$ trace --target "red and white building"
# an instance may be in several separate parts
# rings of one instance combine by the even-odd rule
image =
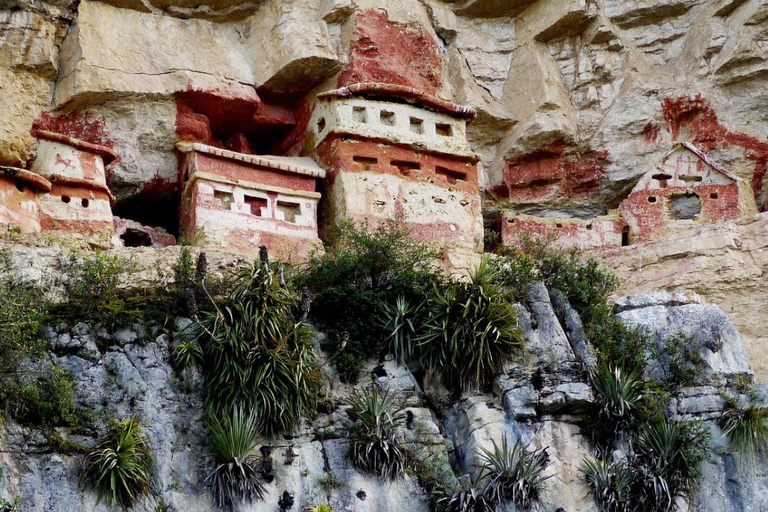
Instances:
[[[677,143],[656,168],[647,172],[640,180],[629,195],[620,205],[619,209],[629,228],[631,243],[658,238],[674,230],[687,228],[694,225],[711,223],[722,220],[730,220],[757,213],[754,195],[748,183],[732,174],[689,143]]]
[[[118,155],[109,148],[47,131],[36,131],[35,135],[39,141],[36,158],[31,168],[32,172],[50,182],[51,186],[49,192],[38,196],[39,222],[43,230],[57,230],[85,234],[110,233],[114,230],[112,211],[114,199],[107,185],[106,178],[107,169],[119,159]]]
[[[473,109],[453,104],[405,86],[371,83],[361,83],[320,94],[309,127],[311,149],[328,169],[329,174],[323,200],[324,220],[332,224],[346,220],[375,225],[387,219],[401,218],[415,239],[433,244],[444,249],[450,265],[460,267],[469,265],[483,249],[483,228],[477,164],[479,157],[471,151],[466,136],[466,124],[476,115]]]
[[[323,249],[318,237],[317,206],[321,194],[317,191],[317,181],[325,177],[325,172],[311,158],[254,155],[239,153],[202,144],[182,142],[176,145],[181,155],[180,180],[181,189],[180,218],[180,234],[197,244],[252,257],[257,256],[259,245],[265,245],[274,258],[285,261],[304,261],[312,251]]]

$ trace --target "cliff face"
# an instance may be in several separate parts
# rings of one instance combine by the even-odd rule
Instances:
[[[88,240],[86,245],[133,256],[138,265],[124,285],[156,285],[155,265],[170,269],[178,249],[126,248],[196,242],[199,232],[183,233],[188,172],[227,170],[212,154],[243,165],[225,184],[235,187],[256,171],[276,174],[292,168],[293,190],[277,177],[262,198],[210,188],[198,193],[213,220],[238,231],[221,213],[235,202],[257,218],[269,210],[280,221],[300,219],[313,242],[333,220],[403,214],[417,235],[464,251],[446,265],[464,269],[478,260],[483,226],[500,237],[529,220],[533,234],[552,232],[591,249],[620,277],[620,317],[626,324],[647,326],[659,339],[681,331],[693,336],[705,361],[705,372],[675,396],[671,417],[703,419],[712,431],[712,455],[696,499],[680,505],[687,511],[756,511],[768,507],[766,464],[751,472],[740,468],[728,450],[717,421],[724,404],[720,392],[738,393],[740,381],[768,382],[763,306],[766,298],[766,214],[768,153],[768,1],[757,0],[0,0],[0,223],[8,223],[6,209],[37,213],[34,195],[60,188],[51,208],[72,204],[94,212],[94,198],[71,195],[59,176],[20,173],[73,164],[55,144],[71,144],[80,168],[100,171],[104,212],[111,205],[117,237]],[[391,391],[413,416],[402,433],[410,447],[456,478],[476,470],[477,449],[505,437],[548,450],[552,460],[540,510],[569,512],[598,510],[577,470],[591,448],[584,436],[585,412],[595,400],[584,370],[593,360],[577,314],[555,293],[538,284],[519,308],[530,352],[528,360],[507,366],[490,393],[451,397],[440,386],[389,361],[367,367],[358,390],[372,384]],[[152,493],[135,510],[212,510],[206,478],[213,467],[203,439],[201,375],[174,371],[168,357],[179,338],[178,328],[142,324],[110,334],[79,324],[49,326],[47,337],[52,359],[74,376],[78,404],[100,418],[90,432],[60,432],[71,441],[92,446],[106,419],[140,412],[156,455]],[[337,511],[427,511],[428,497],[413,474],[389,485],[356,472],[347,459],[348,414],[337,403],[354,390],[324,364],[324,384],[329,406],[290,438],[266,440],[273,450],[275,479],[256,511],[280,510],[284,491],[294,496],[293,511],[328,498]],[[0,497],[23,496],[28,511],[107,510],[76,482],[81,456],[53,452],[39,432],[8,421],[0,438]],[[695,224],[685,204],[675,233],[635,244],[616,210],[642,180],[666,188],[665,159],[681,146],[688,149],[687,167],[713,174],[736,195],[708,225]],[[50,276],[64,271],[59,244],[81,243],[79,233],[58,233],[55,219],[44,229],[55,232],[28,243],[13,229],[2,234],[19,278],[56,289]],[[409,142],[369,132],[335,134],[320,145],[326,119],[317,112],[335,112],[335,103],[350,106],[350,119],[365,124],[372,104],[382,125],[402,116]],[[254,254],[261,241],[234,233],[245,258],[209,251],[213,272],[220,275]],[[466,122],[466,144],[443,144],[456,128],[463,135]],[[305,254],[316,245],[287,246],[286,257]],[[307,205],[285,202],[300,187]],[[327,492],[328,474],[344,484]],[[357,172],[338,178],[334,166]]]
[[[484,185],[501,204],[509,203],[529,209],[595,215],[616,204],[635,178],[657,162],[675,140],[693,142],[753,186],[760,208],[767,155],[765,101],[767,7],[760,0],[590,1],[400,1],[383,4],[369,1],[335,0],[161,2],[157,1],[49,2],[38,0],[6,2],[0,14],[3,86],[0,164],[21,164],[34,154],[31,125],[54,127],[111,146],[123,155],[111,183],[127,209],[143,199],[171,198],[176,178],[175,142],[194,114],[207,116],[213,136],[223,142],[243,132],[262,150],[296,148],[313,91],[362,81],[405,84],[478,109],[480,115],[469,131],[474,150],[482,154]]]
[[[353,392],[373,385],[391,394],[409,417],[399,433],[409,449],[452,480],[477,471],[480,450],[504,438],[547,451],[551,462],[540,498],[539,510],[598,511],[579,471],[583,459],[591,454],[588,413],[596,398],[584,370],[595,364],[592,345],[585,338],[579,316],[561,294],[533,285],[518,308],[527,348],[526,357],[505,366],[504,372],[495,379],[492,392],[452,395],[435,381],[412,373],[391,359],[367,364],[357,385],[344,384],[322,355],[324,404],[319,413],[290,436],[265,439],[262,444],[270,449],[274,480],[267,485],[265,499],[241,510],[255,511],[298,510],[327,500],[338,511],[429,511],[428,495],[414,475],[407,475],[392,483],[358,472],[350,463],[348,438],[350,421],[344,400]],[[170,363],[172,348],[182,340],[189,321],[180,317],[173,324],[139,323],[112,333],[83,324],[51,326],[45,331],[51,359],[73,375],[78,405],[95,420],[88,430],[59,430],[65,441],[89,445],[106,426],[106,418],[139,414],[146,428],[154,458],[152,491],[132,509],[141,511],[174,510],[204,511],[214,509],[207,479],[214,465],[206,446],[203,420],[203,381],[197,369],[175,370]],[[702,464],[703,479],[695,498],[680,504],[681,510],[715,512],[759,510],[768,504],[768,475],[761,458],[753,470],[741,464],[728,449],[720,425],[724,393],[739,395],[742,384],[753,379],[751,364],[737,331],[720,309],[677,294],[657,293],[623,298],[618,303],[619,316],[626,324],[646,327],[663,354],[665,340],[680,333],[689,335],[704,363],[696,378],[676,393],[668,411],[675,419],[701,419],[712,434],[709,458]],[[3,468],[2,497],[21,496],[26,511],[110,510],[78,482],[83,455],[54,452],[39,431],[8,421],[0,438],[0,464]],[[45,281],[64,270],[55,251],[38,251],[31,259],[42,272],[30,272],[25,278]],[[669,370],[668,361],[661,357],[648,366],[647,377],[659,381]],[[137,283],[154,262],[142,257],[130,280]],[[212,258],[213,274],[229,263]],[[287,507],[285,492],[295,500]],[[330,477],[341,483],[327,486]]]

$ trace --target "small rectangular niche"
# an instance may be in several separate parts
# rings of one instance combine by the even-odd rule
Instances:
[[[357,122],[364,124],[368,122],[367,118],[366,107],[354,106],[353,109],[353,119]]]
[[[220,201],[221,207],[225,210],[231,210],[231,205],[234,201],[234,197],[232,193],[218,190],[214,190],[214,198]]]
[[[396,116],[394,112],[385,110],[380,111],[380,120],[381,124],[388,126],[395,126],[396,120]]]
[[[264,198],[258,197],[249,196],[245,195],[244,198],[244,202],[249,205],[251,214],[255,216],[263,217],[267,213],[266,211],[268,204],[268,200]]]
[[[450,169],[440,166],[436,166],[435,171],[437,175],[445,176],[449,184],[454,184],[458,181],[466,181],[467,176],[466,173]]]
[[[424,134],[424,123],[423,119],[418,118],[414,117],[410,117],[410,131],[417,134]]]
[[[326,125],[326,121],[325,118],[320,118],[317,122],[317,131],[318,133],[322,133],[325,129]]]
[[[291,202],[281,201],[277,201],[277,210],[283,213],[284,220],[291,223],[295,223],[296,217],[301,215],[301,208],[300,204]]]
[[[400,160],[393,160],[389,163],[393,166],[398,168],[401,174],[405,175],[409,175],[412,171],[421,169],[421,165],[416,162]]]
[[[443,137],[453,137],[453,128],[451,124],[443,123],[437,123],[435,126],[436,134]]]
[[[700,176],[684,175],[680,175],[679,179],[686,183],[697,183],[702,182],[703,178]]]
[[[370,168],[378,163],[378,159],[374,157],[367,157],[359,155],[355,155],[352,159],[354,163],[360,164],[364,170],[369,170]]]

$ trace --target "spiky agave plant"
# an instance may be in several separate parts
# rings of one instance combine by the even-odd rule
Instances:
[[[709,432],[701,422],[671,422],[667,420],[662,420],[645,427],[638,435],[635,444],[635,457],[633,463],[635,478],[634,493],[637,507],[641,510],[649,512],[668,512],[676,509],[675,497],[692,498],[701,475],[699,467],[702,461],[708,456]]]
[[[396,407],[393,400],[386,392],[382,393],[375,387],[355,395],[349,400],[352,416],[355,420],[357,428],[350,433],[352,463],[363,471],[375,474],[387,479],[393,479],[399,476],[406,467],[408,460],[407,452],[402,446],[395,430],[404,420],[402,409]]]
[[[174,350],[173,355],[173,364],[179,371],[189,367],[200,365],[204,359],[203,350],[197,338],[195,338],[181,340]]]
[[[328,504],[320,504],[316,506],[308,507],[305,512],[335,512],[333,508]]]
[[[257,262],[241,271],[236,277],[236,285],[227,300],[217,305],[215,311],[204,315],[200,323],[200,330],[206,364],[204,368],[208,406],[220,414],[242,405],[257,411],[264,433],[271,434],[290,430],[304,416],[314,411],[320,384],[320,375],[311,341],[311,330],[293,318],[299,298],[290,290],[280,285],[270,268]]]
[[[751,467],[755,467],[756,462],[755,458],[758,453],[765,453],[768,449],[768,408],[758,406],[751,400],[747,406],[742,406],[736,397],[725,397],[725,406],[720,423],[723,433],[728,440],[731,451],[737,453],[741,460],[745,462]]]
[[[626,460],[615,462],[611,458],[605,459],[593,459],[584,459],[580,469],[587,484],[592,491],[596,502],[602,512],[632,512],[632,488],[635,478],[631,468]]]
[[[486,492],[487,486],[484,482],[484,475],[480,471],[466,484],[452,493],[446,494],[438,499],[436,504],[439,509],[445,512],[495,512],[498,504]]]
[[[494,440],[492,450],[481,448],[479,460],[488,479],[486,493],[493,502],[500,503],[507,500],[514,503],[518,510],[528,510],[538,499],[544,483],[549,477],[543,474],[551,462],[546,448],[530,451],[518,440],[511,447],[505,437],[499,447]]]
[[[524,344],[518,322],[517,313],[510,295],[499,283],[497,272],[485,259],[478,267],[468,281],[458,281],[437,290],[429,305],[429,318],[424,327],[424,333],[418,339],[418,348],[423,352],[425,361],[433,371],[442,375],[445,382],[461,389],[487,388],[495,375],[501,371],[504,364],[522,350]]]
[[[401,364],[403,360],[410,360],[415,352],[415,342],[418,332],[417,326],[423,309],[423,304],[412,304],[406,297],[398,296],[394,305],[387,304],[383,308],[383,313],[380,320],[386,334],[390,352],[396,357],[397,363]]]
[[[153,459],[148,447],[148,440],[143,434],[139,418],[135,415],[123,421],[111,424],[107,437],[87,454],[84,460],[81,475],[81,482],[97,491],[99,503],[103,498],[110,506],[130,507],[136,499],[149,489],[150,481],[150,470]]]
[[[641,406],[644,390],[644,384],[637,372],[628,372],[620,367],[601,365],[590,376],[591,383],[596,392],[596,400],[599,407],[599,416],[607,421],[614,422],[617,429],[625,428]]]
[[[246,413],[239,407],[232,410],[231,414],[220,418],[210,412],[205,420],[209,433],[209,444],[217,466],[206,480],[211,482],[214,501],[217,506],[231,510],[239,503],[250,503],[264,498],[264,481],[258,467],[261,460],[254,452],[260,439],[258,416],[254,412]]]

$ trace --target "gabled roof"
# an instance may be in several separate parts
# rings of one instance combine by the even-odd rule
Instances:
[[[676,142],[673,146],[673,148],[665,154],[662,160],[666,160],[672,153],[681,147],[693,153],[706,164],[721,174],[734,181],[738,182],[743,181],[739,177],[733,174],[718,163],[711,159],[703,152],[692,144],[688,142]]]
[[[288,157],[268,155],[253,155],[236,152],[194,142],[180,142],[176,144],[178,150],[184,153],[198,152],[213,155],[222,158],[276,170],[284,172],[308,176],[321,179],[325,177],[326,173],[315,161],[307,157]]]
[[[369,82],[355,84],[318,94],[318,98],[348,97],[359,96],[367,98],[380,98],[420,105],[431,110],[470,120],[476,116],[477,112],[471,107],[454,104],[414,88],[401,85]]]

